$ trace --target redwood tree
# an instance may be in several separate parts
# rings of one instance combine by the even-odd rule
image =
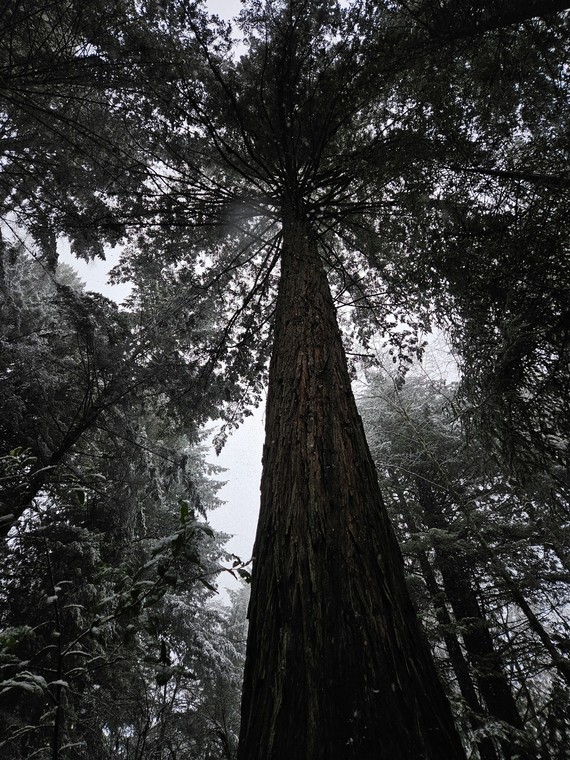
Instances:
[[[121,71],[121,77],[97,80],[128,138],[130,169],[124,186],[112,170],[107,192],[95,187],[99,221],[120,232],[136,229],[121,273],[135,281],[135,299],[149,297],[158,278],[179,293],[156,319],[161,328],[182,313],[190,334],[214,298],[226,326],[217,337],[205,328],[201,345],[186,346],[186,355],[203,359],[203,389],[223,376],[229,401],[258,399],[272,342],[260,528],[257,536],[240,753],[241,760],[294,758],[461,758],[463,752],[404,585],[400,555],[388,523],[350,387],[349,374],[334,310],[340,304],[367,309],[360,323],[360,339],[417,309],[413,328],[390,337],[404,362],[419,323],[433,311],[413,254],[416,244],[439,242],[437,209],[460,216],[441,188],[456,190],[448,180],[466,154],[471,171],[479,154],[472,138],[489,122],[499,123],[484,86],[477,88],[476,108],[468,108],[472,75],[466,39],[534,16],[539,3],[528,1],[513,14],[504,2],[495,13],[491,3],[417,1],[380,3],[361,0],[342,6],[333,0],[270,0],[247,3],[239,21],[248,53],[232,58],[231,31],[185,0],[127,6],[127,26],[112,39],[87,36],[97,73]],[[503,122],[484,144],[492,163],[505,128]],[[540,12],[560,11],[563,2],[542,3]],[[442,282],[450,274],[431,266]],[[177,401],[188,392],[182,382]],[[483,62],[493,70],[491,54]]]
[[[164,144],[163,191],[147,195],[148,214],[180,223],[184,231],[142,232],[129,266],[142,270],[151,256],[161,255],[161,272],[209,290],[219,288],[220,308],[230,316],[216,356],[239,383],[256,373],[247,369],[250,356],[262,372],[266,348],[272,342],[260,524],[256,539],[239,758],[243,760],[290,758],[454,758],[464,754],[405,587],[400,554],[390,528],[351,391],[349,373],[334,310],[340,303],[367,308],[361,338],[415,305],[425,315],[431,306],[422,295],[407,292],[404,310],[397,287],[387,297],[384,281],[409,277],[408,236],[417,218],[432,226],[441,176],[455,150],[452,140],[465,130],[461,89],[447,49],[442,55],[444,77],[450,75],[455,90],[451,108],[439,122],[419,96],[426,93],[438,110],[443,93],[432,91],[416,62],[435,48],[479,33],[477,22],[468,29],[463,19],[444,36],[423,25],[409,26],[408,8],[353,2],[347,9],[324,0],[248,4],[240,20],[248,51],[238,63],[229,56],[228,35],[189,15],[185,20],[200,51],[199,62],[185,60],[186,83],[168,90],[168,109],[191,125],[191,139],[179,126]],[[408,332],[391,336],[402,359],[413,342],[416,322]],[[492,29],[506,22],[499,15],[480,28]],[[271,299],[279,283],[274,314]]]

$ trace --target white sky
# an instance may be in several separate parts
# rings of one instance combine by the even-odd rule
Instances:
[[[236,16],[241,11],[242,5],[241,0],[207,0],[206,4],[210,12],[218,15],[225,20],[230,20]]]
[[[108,281],[108,273],[118,262],[120,251],[116,249],[110,249],[106,251],[106,258],[105,262],[99,259],[87,262],[76,258],[70,253],[69,246],[66,242],[59,242],[59,258],[60,262],[70,265],[77,273],[85,285],[87,290],[99,292],[118,303],[122,303],[132,290],[128,283],[122,283],[112,286]]]
[[[231,534],[232,538],[227,545],[228,550],[246,560],[251,558],[259,510],[262,452],[264,436],[265,413],[264,406],[260,406],[231,436],[219,456],[212,452],[211,461],[220,466],[225,467],[226,471],[219,479],[227,481],[218,494],[226,503],[210,514],[209,520],[212,527],[219,531]]]

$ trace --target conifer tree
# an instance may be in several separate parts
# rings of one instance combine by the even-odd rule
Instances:
[[[51,246],[58,231],[72,236],[79,251],[95,250],[81,233],[92,224],[113,240],[128,232],[130,244],[118,275],[135,281],[135,300],[152,302],[155,289],[173,292],[171,307],[156,315],[156,334],[173,319],[177,335],[164,352],[143,346],[140,357],[190,359],[200,382],[192,384],[194,400],[213,387],[231,426],[247,404],[258,402],[271,355],[261,514],[256,546],[239,758],[462,757],[463,752],[405,586],[400,554],[388,521],[352,393],[346,357],[336,319],[335,303],[354,309],[356,337],[363,341],[395,320],[410,326],[389,336],[402,367],[418,347],[418,330],[432,318],[460,314],[458,341],[467,357],[473,314],[457,271],[458,249],[466,237],[487,250],[491,260],[473,289],[485,313],[496,307],[491,274],[504,229],[501,200],[505,180],[558,188],[561,171],[538,171],[532,165],[548,128],[533,141],[509,118],[530,112],[529,126],[540,127],[539,109],[521,84],[525,77],[495,65],[494,49],[506,54],[538,40],[546,62],[566,55],[562,2],[486,3],[447,2],[374,3],[361,0],[345,5],[329,0],[271,0],[246,4],[239,22],[246,50],[239,60],[233,53],[231,28],[210,18],[199,4],[176,0],[158,4],[117,3],[109,35],[101,22],[104,5],[96,4],[70,45],[28,49],[26,35],[6,38],[25,64],[26,98],[4,97],[6,118],[23,141],[13,176],[32,154],[41,166],[41,145],[30,126],[44,121],[49,146],[71,101],[83,105],[64,126],[70,174],[82,193],[70,196],[66,182],[43,183],[41,170],[30,171],[16,193],[6,189],[11,209]],[[532,222],[526,241],[535,241],[548,201],[536,203],[516,186],[507,209],[509,240],[515,240],[522,208]],[[522,69],[549,83],[543,103],[554,102],[566,68],[549,79],[548,68],[531,56]],[[110,116],[95,127],[79,138],[93,114]],[[558,306],[552,315],[554,334],[565,325]],[[514,324],[524,310],[524,289],[513,310]],[[7,55],[12,87],[20,71]],[[515,340],[519,358],[537,355]],[[59,148],[48,154],[56,166],[66,152]],[[181,378],[176,399],[183,399],[189,388]],[[63,62],[75,75],[60,80]],[[498,79],[504,98],[493,104]],[[51,16],[33,14],[40,28]],[[550,14],[548,22],[532,20],[537,13]],[[184,326],[193,340],[181,346]],[[47,54],[47,70],[34,65]],[[457,176],[466,183],[457,198]],[[484,244],[498,230],[492,250]],[[43,90],[41,72],[51,72]],[[480,179],[498,180],[490,189]],[[556,166],[556,150],[547,161]]]

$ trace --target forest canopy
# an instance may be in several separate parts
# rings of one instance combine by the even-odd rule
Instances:
[[[250,0],[231,24],[211,14],[203,1],[6,2],[0,11],[0,395],[2,574],[2,745],[9,757],[86,758],[85,741],[96,757],[234,757],[245,760],[441,757],[561,757],[567,730],[567,605],[569,280],[568,257],[568,15],[565,1]],[[217,497],[201,443],[208,420],[223,420],[218,447],[268,389],[260,522],[255,545],[239,749],[236,692],[242,655],[230,614],[208,607],[224,550],[205,520]],[[64,239],[78,258],[97,258],[118,243],[123,253],[113,276],[132,285],[132,294],[122,307],[85,290],[57,260]],[[458,388],[423,387],[411,373],[434,329],[444,332],[460,368]],[[364,405],[369,430],[367,443],[350,382],[364,377],[389,384]],[[380,373],[375,346],[388,350],[391,380]],[[104,704],[130,694],[118,716],[105,715]],[[528,678],[517,671],[517,650],[530,662]],[[250,577],[239,557],[232,572]],[[146,716],[133,709],[145,693]],[[120,663],[120,688],[110,673]]]

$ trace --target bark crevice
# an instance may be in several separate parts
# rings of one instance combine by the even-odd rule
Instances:
[[[402,558],[385,510],[353,394],[332,298],[315,239],[304,219],[288,216],[283,226],[283,249],[268,397],[259,526],[255,546],[248,646],[243,697],[239,760],[373,760],[465,758],[452,717],[405,586]]]

